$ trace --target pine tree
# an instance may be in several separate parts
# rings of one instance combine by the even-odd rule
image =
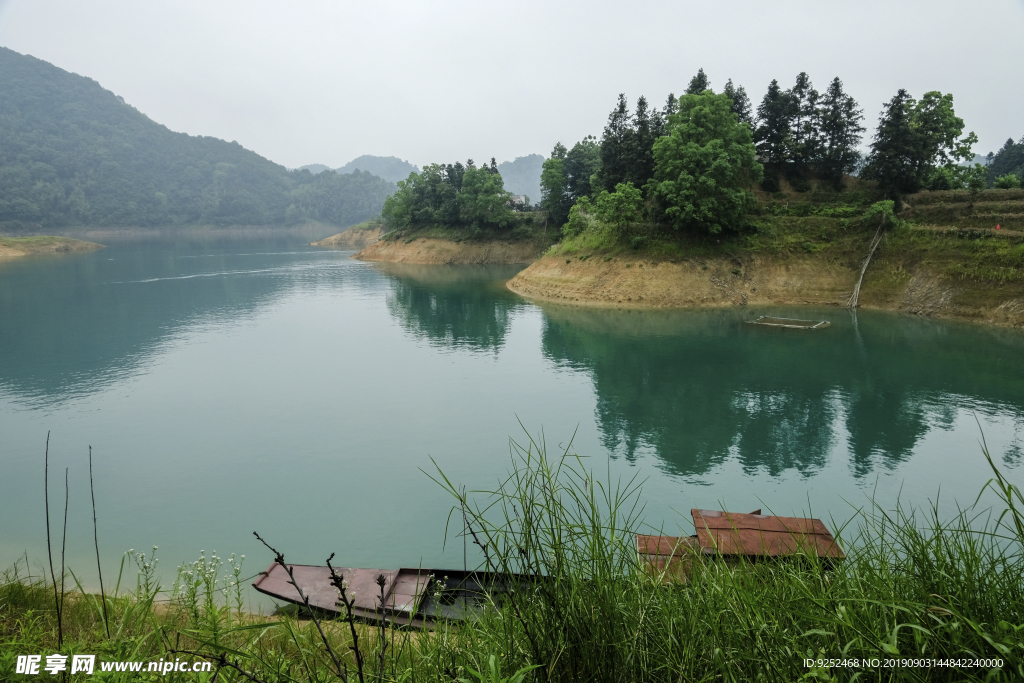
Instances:
[[[679,108],[678,100],[676,98],[673,93],[670,93],[662,110],[662,116],[666,121],[669,116],[678,112]]]
[[[814,161],[815,168],[821,177],[830,181],[837,187],[841,186],[843,174],[853,172],[860,158],[857,148],[864,130],[860,123],[863,119],[863,115],[855,100],[843,91],[842,81],[837,77],[831,83],[821,99],[817,110],[815,126],[819,141],[817,157]]]
[[[792,108],[791,113],[789,151],[787,155],[798,176],[802,177],[811,163],[818,155],[818,138],[816,126],[818,93],[813,87],[806,72],[801,72],[797,77],[794,87],[788,91]]]
[[[686,90],[686,94],[699,94],[706,90],[710,89],[710,81],[701,67],[695,76],[691,80]]]
[[[629,172],[630,148],[633,144],[633,129],[631,124],[627,101],[624,94],[620,94],[616,106],[610,114],[601,140],[601,169],[600,174],[601,188],[610,191],[614,191],[615,185],[627,181]]]
[[[777,80],[773,79],[757,111],[758,124],[754,132],[754,140],[759,158],[777,174],[788,160],[794,106],[790,94],[782,90]]]
[[[657,111],[649,112],[646,98],[642,96],[637,100],[636,111],[633,118],[633,132],[629,163],[629,171],[625,182],[632,182],[635,188],[642,188],[647,181],[653,176],[655,164],[653,154],[653,147],[655,140],[659,137],[660,117]]]
[[[733,100],[732,112],[737,114],[738,118],[741,123],[746,123],[753,128],[753,120],[750,101],[745,89],[741,86],[735,87],[731,79],[729,79],[722,92],[728,96]]]
[[[890,198],[898,199],[901,195],[916,192],[921,186],[923,180],[920,161],[923,155],[920,137],[916,133],[913,123],[913,112],[915,101],[905,89],[900,89],[886,106],[881,116],[867,165],[862,174],[866,178],[876,180]]]

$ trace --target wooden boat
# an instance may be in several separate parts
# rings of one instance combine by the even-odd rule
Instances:
[[[377,621],[383,618],[390,622],[419,626],[442,619],[464,620],[479,612],[491,600],[497,599],[520,582],[503,575],[472,571],[404,568],[398,569],[336,568],[345,579],[347,597],[354,601],[352,614],[359,619]],[[313,608],[334,615],[345,616],[345,609],[331,580],[330,570],[327,566],[290,565],[295,580]],[[274,598],[302,606],[303,601],[285,569],[275,562],[257,577],[252,585],[258,591]],[[377,582],[379,576],[384,576],[384,601],[381,605],[381,588]]]
[[[829,321],[819,321],[774,317],[761,316],[754,320],[744,321],[748,324],[797,329],[822,329],[831,325]]]

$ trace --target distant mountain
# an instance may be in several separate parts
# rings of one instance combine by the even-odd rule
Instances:
[[[542,167],[546,157],[539,154],[531,154],[527,156],[517,158],[513,161],[508,161],[498,164],[498,169],[504,182],[505,189],[514,194],[528,196],[531,203],[535,204],[539,202],[541,197],[540,180]]]
[[[410,173],[420,171],[418,167],[408,162],[395,157],[384,157],[369,155],[363,155],[336,169],[337,173],[341,174],[350,173],[357,170],[367,171],[390,182],[394,182],[407,179]]]
[[[300,167],[294,170],[298,171],[307,170],[314,175],[328,170],[332,170],[330,167],[323,164],[309,164]]]
[[[195,224],[232,225],[271,225],[315,220],[342,226],[357,223],[377,214],[395,185],[368,173],[351,174],[291,172],[236,143],[213,138],[176,133],[155,122],[94,81],[63,70],[41,60],[0,47],[0,230],[18,231],[67,226],[166,226]]]

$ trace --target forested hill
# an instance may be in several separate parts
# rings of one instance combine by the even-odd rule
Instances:
[[[69,73],[46,62],[0,47],[0,198],[0,232],[81,226],[265,225],[298,223],[313,220],[344,226],[359,222],[377,214],[395,185],[367,172],[348,174],[291,172],[234,142],[173,132],[152,120],[91,79]]]

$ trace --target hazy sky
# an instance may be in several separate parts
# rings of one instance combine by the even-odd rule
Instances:
[[[837,75],[865,110],[867,128],[873,130],[883,103],[904,86],[916,97],[931,89],[954,93],[956,111],[980,137],[979,154],[997,149],[1007,138],[1024,136],[1023,0],[950,1],[868,0],[859,2],[667,1],[545,0],[524,2],[289,0],[0,0],[0,44],[94,79],[170,129],[234,140],[287,167],[320,162],[336,167],[362,154],[395,155],[418,164],[495,156],[500,161],[536,152],[547,155],[555,141],[573,142],[588,134],[599,135],[618,94],[643,95],[660,107],[669,92],[680,93],[699,67],[704,67],[717,91],[729,77],[746,88],[756,106],[772,77],[788,87],[800,71],[807,71],[820,91]]]

